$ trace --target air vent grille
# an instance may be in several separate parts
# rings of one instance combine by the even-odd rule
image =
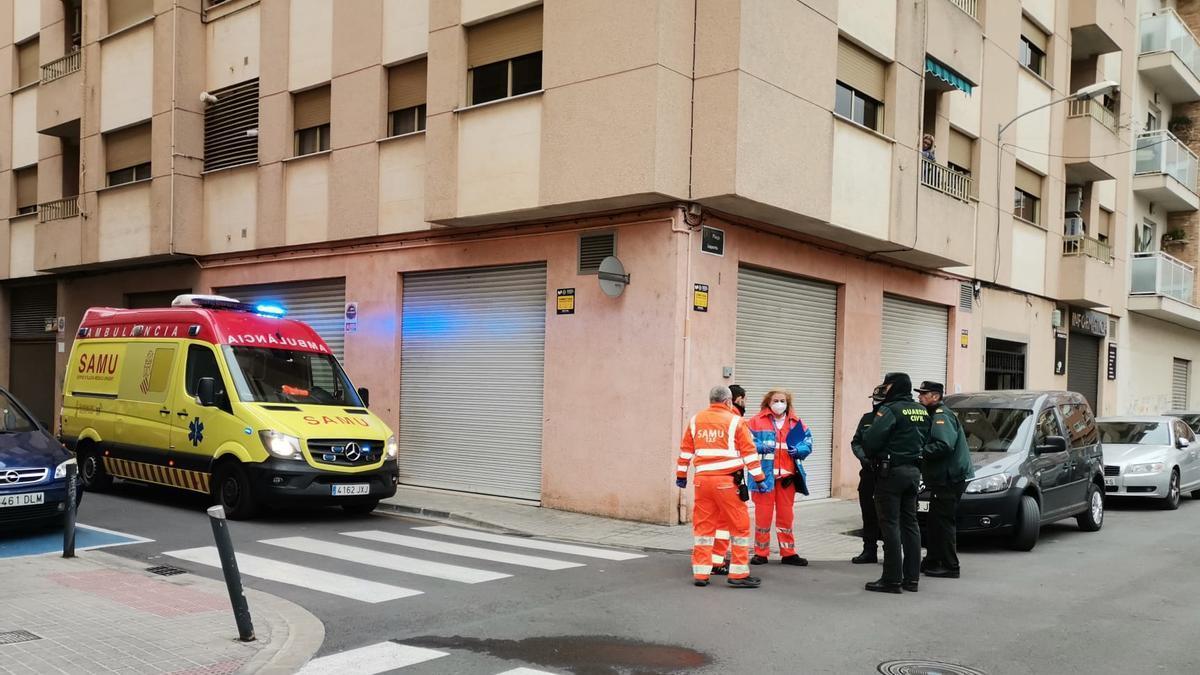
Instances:
[[[596,273],[604,258],[615,255],[615,233],[609,232],[608,233],[590,234],[581,235],[579,239],[579,274]]]
[[[974,291],[972,283],[962,283],[960,287],[960,292],[959,309],[964,312],[972,312],[974,299]]]
[[[204,164],[205,172],[255,162],[258,158],[258,139],[255,133],[259,125],[259,79],[254,79],[212,92],[217,101],[208,105],[205,111],[204,146],[205,159]]]

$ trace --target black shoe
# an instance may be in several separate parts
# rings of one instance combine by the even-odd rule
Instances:
[[[723,565],[718,567],[713,567],[711,574],[718,576],[723,576],[727,575],[729,570],[727,565]]]
[[[808,560],[798,555],[789,555],[791,556],[786,556],[781,559],[781,563],[785,565],[800,566],[808,566]]]
[[[901,583],[901,588],[905,591],[914,593],[918,591],[919,585],[917,581],[905,581]]]
[[[694,585],[698,587],[705,587],[709,585],[710,581],[706,579],[694,579]]]
[[[761,579],[754,577],[743,577],[745,578],[735,579],[731,578],[727,580],[727,584],[731,587],[738,588],[758,588],[761,584]]]
[[[951,569],[939,566],[935,566],[924,570],[925,576],[939,578],[949,578],[956,579],[960,577],[960,571],[956,569]]]
[[[768,558],[763,556],[755,555],[751,558],[750,563],[752,565],[762,565],[768,563]]]
[[[897,594],[901,594],[901,585],[897,583],[888,583],[881,580],[865,583],[865,589],[868,591]]]
[[[873,564],[878,562],[878,554],[877,547],[872,545],[868,547],[864,546],[863,552],[851,559],[852,564]]]

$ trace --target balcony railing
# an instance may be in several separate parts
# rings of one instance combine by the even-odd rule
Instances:
[[[44,84],[66,76],[79,70],[81,66],[82,54],[82,50],[75,50],[60,58],[41,66],[41,78],[40,82]]]
[[[46,222],[74,217],[79,215],[78,198],[77,196],[70,197],[40,204],[38,208],[38,218],[39,222]]]
[[[1194,193],[1197,192],[1198,157],[1189,148],[1167,130],[1157,130],[1138,134],[1135,164],[1135,175],[1160,173],[1172,176]]]
[[[1200,77],[1200,43],[1173,9],[1164,9],[1142,16],[1140,21],[1141,31],[1141,42],[1140,53],[1144,54],[1170,51],[1176,54],[1194,76]]]
[[[1068,114],[1068,118],[1091,117],[1111,130],[1117,130],[1117,116],[1115,112],[1105,107],[1102,103],[1095,99],[1090,99],[1085,101],[1077,100],[1071,100]]]
[[[964,202],[969,202],[973,194],[973,182],[970,176],[930,160],[921,156],[921,183],[926,186]]]
[[[976,20],[978,20],[978,0],[950,0],[953,4]]]
[[[1063,243],[1063,256],[1070,257],[1086,256],[1107,263],[1112,262],[1112,250],[1110,244],[1082,235],[1064,236]]]
[[[1131,264],[1131,295],[1150,295],[1170,297],[1188,304],[1193,304],[1195,268],[1171,256],[1161,252],[1132,253]]]

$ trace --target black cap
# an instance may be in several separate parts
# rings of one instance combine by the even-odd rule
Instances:
[[[936,393],[939,395],[944,395],[944,385],[941,383],[930,381],[923,381],[920,387],[915,388],[915,391],[919,393]]]
[[[736,384],[732,384],[729,388],[732,395],[732,399],[736,399],[746,395],[746,390],[741,386]]]

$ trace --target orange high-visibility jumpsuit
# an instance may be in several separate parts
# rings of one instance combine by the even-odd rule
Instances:
[[[714,561],[713,546],[718,530],[728,531],[730,538],[731,560],[728,576],[732,579],[749,577],[750,522],[747,506],[739,498],[732,474],[743,469],[748,472],[750,480],[762,481],[765,477],[760,465],[757,450],[745,421],[730,407],[724,404],[714,404],[693,417],[683,434],[677,468],[677,478],[686,478],[690,463],[695,465],[695,491],[693,515],[694,546],[692,560],[693,575],[696,580],[707,580],[711,574]]]

